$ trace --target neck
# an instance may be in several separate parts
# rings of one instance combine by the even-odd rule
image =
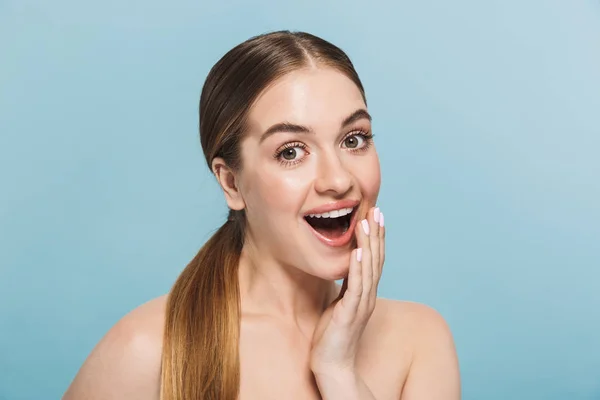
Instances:
[[[272,317],[298,326],[316,323],[324,311],[339,294],[340,286],[334,281],[325,280],[306,273],[293,266],[283,265],[275,260],[261,256],[249,246],[244,246],[241,255],[239,265],[239,279],[242,313],[249,315],[259,315]]]

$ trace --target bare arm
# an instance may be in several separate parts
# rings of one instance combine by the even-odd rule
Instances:
[[[96,346],[86,360],[61,400],[159,400],[162,333],[157,325],[156,305],[150,302],[139,307],[127,315],[111,328]]]
[[[441,315],[431,308],[424,306],[421,318],[420,336],[417,342],[414,358],[403,391],[401,400],[459,400],[461,396],[459,366],[453,339],[449,328]]]

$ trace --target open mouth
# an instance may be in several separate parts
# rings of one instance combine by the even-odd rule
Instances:
[[[335,242],[345,237],[352,224],[357,207],[353,207],[315,215],[307,215],[304,218],[311,228],[321,236],[329,241]]]

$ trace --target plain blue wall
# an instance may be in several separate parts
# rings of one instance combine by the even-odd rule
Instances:
[[[384,172],[381,202],[389,229],[387,262],[380,295],[423,302],[436,307],[447,319],[455,335],[462,371],[464,399],[600,399],[600,5],[595,1],[512,1],[324,2],[212,1],[0,1],[0,399],[52,399],[61,395],[94,345],[121,316],[140,304],[167,291],[182,268],[225,217],[225,204],[204,163],[197,135],[197,105],[201,86],[210,67],[231,47],[253,35],[276,29],[308,30],[333,42],[349,52],[366,86]]]

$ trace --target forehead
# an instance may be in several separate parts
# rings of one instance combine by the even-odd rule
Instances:
[[[251,134],[259,134],[274,124],[282,122],[294,123],[309,126],[318,131],[320,127],[326,129],[333,126],[337,129],[343,119],[358,109],[366,107],[359,88],[344,74],[332,68],[311,67],[294,71],[285,75],[277,80],[260,95],[249,112],[248,119]]]

